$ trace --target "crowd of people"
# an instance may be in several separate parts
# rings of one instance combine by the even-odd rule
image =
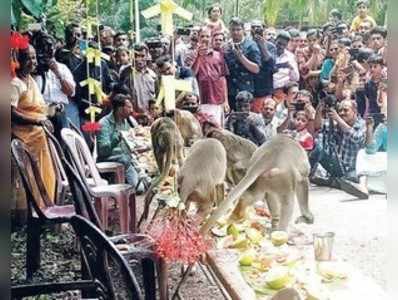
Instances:
[[[29,48],[18,51],[16,76],[12,80],[12,92],[11,97],[13,133],[35,149],[44,170],[49,170],[48,148],[42,133],[37,129],[46,116],[44,107],[46,106],[58,137],[62,128],[73,126],[80,128],[90,117],[84,112],[91,102],[104,108],[99,121],[102,126],[97,136],[99,160],[122,162],[126,168],[126,180],[135,186],[139,181],[140,175],[122,143],[120,131],[136,126],[148,126],[161,115],[161,108],[156,104],[162,76],[170,75],[189,82],[192,92],[177,92],[176,107],[190,111],[201,123],[226,129],[260,146],[277,134],[287,134],[300,143],[307,152],[311,165],[311,182],[339,188],[360,198],[367,198],[369,194],[366,183],[366,176],[372,173],[372,166],[358,174],[358,167],[371,156],[387,149],[387,38],[387,29],[377,24],[369,14],[367,1],[357,0],[357,14],[349,25],[342,18],[342,12],[336,9],[330,10],[328,23],[321,27],[305,28],[286,27],[276,29],[256,20],[246,22],[236,17],[230,19],[227,27],[222,20],[222,7],[214,4],[208,11],[208,19],[198,25],[176,29],[173,37],[161,35],[137,43],[131,35],[125,32],[116,32],[110,27],[100,25],[99,36],[89,39],[79,23],[66,26],[64,42],[57,41],[45,30],[23,33],[29,40]],[[88,87],[79,84],[89,77],[99,80],[108,100],[100,104],[89,92]],[[86,47],[101,50],[109,59],[103,59],[98,63],[92,62],[87,69]],[[54,175],[43,171],[49,194],[53,193]]]

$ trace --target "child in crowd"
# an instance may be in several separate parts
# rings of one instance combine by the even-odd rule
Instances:
[[[222,8],[220,5],[216,4],[209,8],[208,13],[208,18],[206,21],[206,26],[211,30],[211,34],[214,35],[214,33],[219,32],[227,33],[228,31],[222,19],[221,19],[223,12]]]
[[[130,66],[130,54],[128,49],[124,47],[118,47],[116,51],[116,62],[119,72],[120,75],[126,67]]]
[[[314,146],[314,139],[313,137],[308,130],[309,117],[308,116],[305,111],[297,111],[294,115],[294,130],[289,133],[295,140],[299,142],[302,147],[307,151],[309,151],[313,150]]]
[[[366,21],[372,24],[372,27],[376,26],[376,22],[375,21],[372,17],[368,15],[368,8],[369,4],[367,0],[358,0],[356,5],[358,14],[353,20],[351,26],[351,32],[355,32],[359,31],[360,24]]]

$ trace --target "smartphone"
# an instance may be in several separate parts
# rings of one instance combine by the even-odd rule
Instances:
[[[287,62],[283,63],[280,63],[275,65],[275,68],[279,69],[284,68],[289,68],[289,66]]]
[[[385,120],[385,115],[382,113],[373,113],[368,115],[370,116],[368,117],[372,117],[375,123],[375,124],[379,124],[384,122]]]
[[[85,40],[79,40],[79,47],[82,52],[86,50],[87,48],[88,42]]]
[[[305,106],[305,103],[301,103],[301,102],[299,103],[292,103],[292,104],[294,107],[296,111],[303,111]]]

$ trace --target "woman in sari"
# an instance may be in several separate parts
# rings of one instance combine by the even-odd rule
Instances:
[[[50,200],[54,200],[56,182],[54,168],[45,132],[42,127],[43,122],[47,119],[47,107],[37,86],[31,75],[37,66],[36,53],[33,47],[29,45],[26,49],[19,49],[17,56],[18,67],[16,70],[16,75],[11,82],[11,125],[12,135],[26,144],[29,150],[37,160],[43,182],[49,196]],[[39,205],[43,206],[44,202]]]

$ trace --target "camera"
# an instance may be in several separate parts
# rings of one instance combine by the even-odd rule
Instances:
[[[261,27],[256,27],[254,31],[256,35],[258,35],[263,36],[264,34],[264,29]]]
[[[158,38],[153,38],[149,39],[145,42],[148,48],[151,49],[157,48],[161,48],[163,45],[160,39]]]
[[[336,97],[333,95],[328,95],[324,97],[323,100],[326,109],[329,110],[336,107],[337,101]]]
[[[237,120],[245,120],[249,115],[249,113],[247,112],[234,112],[230,114],[232,115],[230,116],[232,116]]]
[[[292,103],[292,104],[294,107],[295,111],[303,111],[305,106],[305,103],[300,102],[300,103],[295,102],[297,103]]]
[[[189,36],[191,32],[191,29],[189,28],[180,27],[179,29],[178,27],[176,31],[177,35],[185,36]]]
[[[370,112],[369,117],[372,117],[376,125],[377,124],[384,123],[386,119],[386,118],[385,114],[381,113],[371,113]]]
[[[356,49],[352,48],[348,50],[350,51],[349,52],[351,61],[356,60],[358,60],[359,54],[359,49]]]

